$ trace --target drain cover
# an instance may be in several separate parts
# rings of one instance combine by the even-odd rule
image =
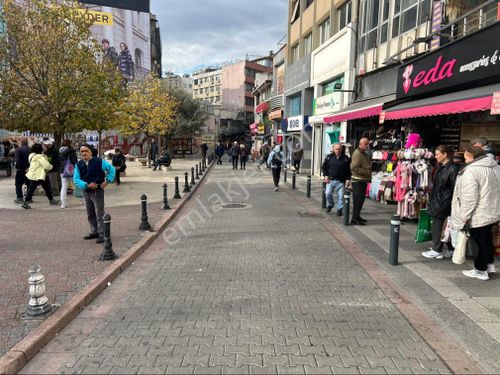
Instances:
[[[248,208],[249,205],[240,203],[230,203],[226,204],[222,204],[221,207],[227,209],[241,209]]]
[[[323,218],[324,216],[318,213],[302,212],[298,212],[298,214],[300,217],[307,218]]]

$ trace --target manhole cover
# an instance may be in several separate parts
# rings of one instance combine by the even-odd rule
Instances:
[[[247,204],[235,203],[229,203],[227,204],[222,204],[221,207],[227,209],[241,209],[248,208],[248,206]]]
[[[318,213],[303,212],[299,212],[298,214],[300,217],[307,218],[323,218],[324,216]]]

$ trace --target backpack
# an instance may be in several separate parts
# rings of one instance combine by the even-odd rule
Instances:
[[[281,167],[283,162],[282,161],[281,155],[278,153],[274,153],[271,161],[271,165],[277,168],[279,168]]]

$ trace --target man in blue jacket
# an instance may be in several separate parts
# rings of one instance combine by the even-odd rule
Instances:
[[[115,168],[106,161],[92,155],[92,146],[88,144],[83,144],[80,148],[80,152],[82,159],[78,161],[74,170],[73,182],[83,191],[83,196],[86,204],[86,208],[91,231],[84,239],[97,239],[96,243],[104,243],[104,229],[103,225],[104,207],[104,190],[106,186],[114,181],[115,175]]]

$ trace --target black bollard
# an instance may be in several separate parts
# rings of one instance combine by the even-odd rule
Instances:
[[[190,185],[194,185],[196,184],[194,174],[194,167],[192,167],[191,170],[191,178]]]
[[[195,165],[196,176],[195,174],[195,179],[199,180],[200,179],[199,175],[198,164]]]
[[[188,178],[188,172],[185,172],[184,177],[185,175],[185,184],[184,188],[183,193],[189,193],[190,191],[190,189],[188,180],[189,176]]]
[[[306,197],[309,198],[311,197],[311,175],[309,175],[307,176],[306,187]]]
[[[163,210],[167,210],[171,208],[169,205],[168,200],[167,187],[167,183],[163,184],[163,204],[162,208]]]
[[[400,224],[401,226],[400,216],[394,214],[391,219],[390,240],[389,263],[392,265],[398,265],[399,240],[400,234]]]
[[[201,176],[203,175],[203,171],[201,162],[199,162],[199,175]]]
[[[284,181],[286,184],[287,180],[287,168],[285,165],[284,170]]]
[[[295,170],[292,174],[292,189],[296,189],[296,173]]]
[[[141,222],[139,228],[141,230],[150,230],[151,226],[148,221],[147,208],[147,197],[144,193],[141,197],[142,212],[141,215]]]
[[[326,194],[325,196],[326,190],[326,183],[324,180],[322,183],[322,193],[321,208],[324,209],[326,208]]]
[[[113,249],[112,250],[112,245],[110,231],[111,216],[109,214],[105,214],[103,218],[104,230],[104,243],[103,250],[100,256],[100,260],[105,261],[109,260],[113,260],[117,257]]]
[[[179,188],[179,179],[176,175],[175,180],[175,190],[174,194],[173,199],[181,199]]]
[[[343,218],[343,224],[344,226],[348,226],[349,225],[350,207],[350,192],[349,190],[345,190],[344,195]]]

